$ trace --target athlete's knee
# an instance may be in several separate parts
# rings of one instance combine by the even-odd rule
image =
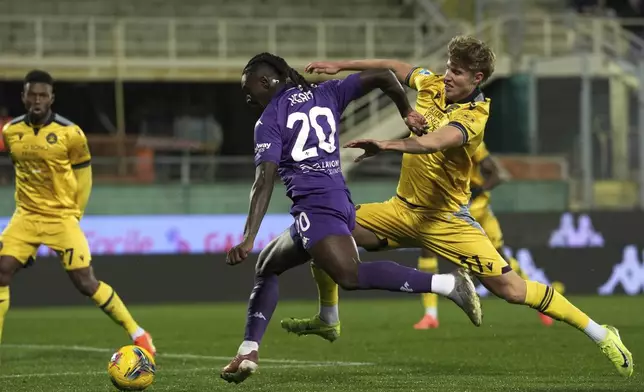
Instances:
[[[256,276],[258,277],[270,275],[278,275],[284,272],[284,268],[280,265],[280,261],[278,257],[276,257],[276,253],[272,247],[267,247],[260,252],[256,266],[255,271]]]
[[[18,260],[13,257],[9,256],[0,256],[0,286],[9,286],[13,277],[15,273],[22,265]]]
[[[498,297],[503,299],[509,303],[516,304],[522,304],[525,302],[526,290],[526,283],[515,271],[510,271],[502,275],[489,278],[484,278],[483,281],[484,285],[494,294]]]
[[[98,289],[99,283],[95,276],[91,267],[86,267],[88,268],[84,268],[73,270],[68,271],[69,276],[77,290],[82,294],[89,297],[95,294]]]

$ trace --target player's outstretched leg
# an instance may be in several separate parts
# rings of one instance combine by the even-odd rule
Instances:
[[[347,290],[381,290],[411,293],[435,293],[449,298],[462,308],[475,326],[480,326],[482,317],[480,302],[471,278],[463,269],[458,269],[454,272],[449,274],[431,274],[401,265],[392,261],[378,261],[361,263],[352,236],[335,235],[327,237],[311,248],[310,252],[316,264],[326,272],[343,288]]]
[[[153,343],[151,335],[138,325],[119,296],[112,287],[104,282],[97,280],[93,272],[92,266],[66,271],[77,289],[84,295],[91,298],[97,306],[115,322],[123,327],[130,336],[134,344],[144,348],[154,356],[156,353],[156,349]]]
[[[407,267],[391,261],[377,261],[361,263],[352,236],[329,236],[313,246],[310,252],[317,266],[324,271],[345,290],[382,290],[411,293],[434,293],[445,296],[457,304],[468,316],[474,325],[480,326],[482,322],[482,312],[479,298],[471,278],[467,272],[460,268],[449,274],[432,274]],[[335,340],[339,335],[339,327],[334,334],[327,332],[335,326],[326,323],[318,315],[311,318],[291,318],[282,320],[281,325],[286,331],[302,335],[317,335],[329,341]],[[316,279],[320,293],[329,293],[331,284],[327,279]]]
[[[533,281],[526,281],[520,278],[513,270],[500,276],[481,278],[481,282],[493,293],[509,302],[527,305],[557,320],[563,321],[583,332],[596,343],[616,368],[621,375],[627,377],[633,374],[633,356],[622,342],[619,333],[616,328],[606,325],[599,325],[580,310],[573,305],[562,295],[552,288],[541,283]]]
[[[240,383],[255,373],[258,368],[259,357],[258,352],[261,341],[277,305],[279,293],[278,280],[278,275],[287,270],[308,261],[310,257],[305,251],[294,243],[288,231],[272,241],[260,254],[256,269],[255,284],[249,299],[244,339],[238,349],[236,356],[221,370],[220,377],[229,382]]]
[[[414,328],[418,330],[434,329],[439,327],[437,304],[438,306],[438,295],[433,293],[423,293],[421,297],[424,310],[424,314],[420,321],[414,325]],[[418,260],[418,270],[434,274],[438,274],[438,257],[430,251],[422,248],[421,254]]]

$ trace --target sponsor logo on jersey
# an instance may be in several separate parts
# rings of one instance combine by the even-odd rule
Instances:
[[[50,133],[46,136],[46,140],[49,144],[53,144],[57,143],[58,139],[55,133]]]

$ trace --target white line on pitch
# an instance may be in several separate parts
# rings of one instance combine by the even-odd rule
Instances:
[[[6,375],[0,375],[0,379],[32,378],[62,377],[71,376],[87,376],[106,375],[108,371],[87,371],[85,372],[63,372],[41,373],[12,374]],[[215,373],[219,370],[211,367],[201,367],[199,368],[192,368],[182,369],[178,368],[174,369],[168,369],[164,368],[159,373],[166,374],[180,374],[202,372],[209,371]],[[306,368],[323,367],[329,365],[311,364],[284,364],[280,365],[264,365],[259,368],[264,369],[274,369],[297,368]]]
[[[115,351],[114,349],[84,346],[48,345],[26,344],[1,344],[0,348],[35,350],[54,350],[69,351],[86,352],[111,353]],[[373,365],[373,363],[365,362],[322,361],[289,360],[285,359],[266,359],[262,358],[260,362],[265,363],[288,364],[303,364],[321,366],[364,366]],[[156,357],[178,359],[191,359],[214,360],[221,360],[226,361],[231,359],[232,357],[202,355],[186,353],[158,353]]]

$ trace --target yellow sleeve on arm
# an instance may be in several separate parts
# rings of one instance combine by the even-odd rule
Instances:
[[[92,184],[92,174],[91,165],[86,167],[73,170],[77,180],[77,192],[76,199],[80,212],[80,219],[84,214],[85,209],[88,203],[91,192]]]
[[[86,138],[83,132],[79,127],[71,131],[68,143],[68,150],[69,160],[77,180],[77,188],[76,201],[81,213],[80,219],[83,215],[91,193],[92,183],[91,156]]]
[[[429,70],[421,67],[413,68],[407,76],[405,82],[406,85],[418,91],[422,91],[431,85],[438,76]]]
[[[478,137],[482,138],[489,115],[489,102],[482,102],[480,103],[473,103],[469,106],[457,109],[448,115],[449,121],[448,125],[458,128],[463,134],[464,140],[464,144],[466,144]]]

